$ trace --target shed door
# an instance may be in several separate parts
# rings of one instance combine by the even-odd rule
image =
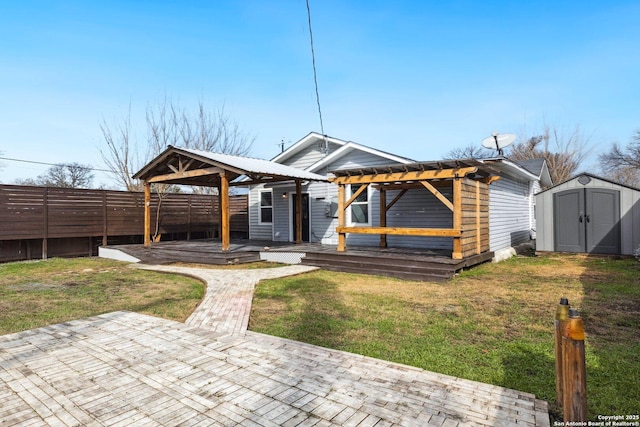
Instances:
[[[619,195],[618,191],[602,189],[573,189],[554,194],[554,228],[555,250],[563,252],[619,253],[620,243],[620,224]]]

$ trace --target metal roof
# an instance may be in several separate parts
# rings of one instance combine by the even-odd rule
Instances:
[[[185,148],[181,148],[181,150],[203,157],[210,159],[217,163],[223,164],[248,173],[273,176],[274,175],[299,179],[318,181],[328,181],[327,177],[317,174],[267,160],[205,151]]]
[[[328,181],[327,177],[270,161],[266,160],[205,151],[201,150],[169,146],[164,152],[159,155],[133,176],[137,179],[148,179],[154,176],[173,173],[176,163],[189,164],[189,170],[205,169],[212,166],[221,168],[231,173],[231,179],[236,179],[243,175],[249,178],[242,183],[247,185],[259,180],[278,181],[296,179],[312,181]],[[215,185],[215,177],[196,177],[176,180],[175,183],[187,185]],[[194,161],[186,162],[186,158]],[[173,165],[173,169],[169,166]]]

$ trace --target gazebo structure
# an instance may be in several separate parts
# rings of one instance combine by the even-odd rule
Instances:
[[[485,163],[471,159],[401,164],[333,171],[334,177],[329,180],[338,185],[338,252],[346,251],[346,233],[367,234],[380,234],[380,247],[387,247],[387,235],[397,235],[443,237],[453,238],[452,258],[459,260],[489,251],[489,185],[500,178],[497,170]],[[453,215],[452,228],[425,228],[387,227],[387,211],[410,189],[423,189],[433,194]],[[374,185],[380,194],[380,203],[379,226],[346,226],[346,210],[370,185]],[[394,199],[387,203],[387,191],[400,190]],[[450,189],[453,196],[451,201],[441,191],[444,187]],[[347,200],[346,185],[351,185],[353,195]]]
[[[223,251],[228,251],[230,246],[229,207],[229,187],[284,181],[294,181],[296,186],[297,202],[295,209],[295,217],[298,240],[300,240],[302,224],[301,190],[303,181],[327,181],[326,177],[265,160],[170,146],[134,175],[133,178],[142,180],[144,184],[145,203],[144,208],[144,246],[151,246],[151,214],[150,201],[152,184],[172,184],[213,187],[217,187],[220,200],[221,244]]]

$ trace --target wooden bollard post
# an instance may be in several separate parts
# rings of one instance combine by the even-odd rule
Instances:
[[[563,381],[562,366],[563,362],[562,347],[562,337],[564,326],[564,321],[567,319],[569,310],[569,303],[567,298],[561,298],[558,306],[556,312],[554,324],[555,324],[555,358],[556,380],[556,389],[557,397],[556,401],[558,408],[561,408],[563,403]]]
[[[564,323],[564,327],[562,336],[563,372],[563,414],[564,422],[587,422],[586,368],[585,361],[585,338],[583,322],[577,310],[570,309],[568,316]]]

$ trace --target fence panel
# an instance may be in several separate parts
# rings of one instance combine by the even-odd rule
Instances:
[[[124,236],[141,236],[144,231],[144,195],[140,193],[104,190],[69,189],[7,185],[0,185],[0,242],[6,242],[4,249],[15,247],[8,241],[40,240],[46,254],[46,239],[101,238],[106,241],[107,237]],[[192,233],[215,235],[219,226],[219,201],[216,195],[207,195],[171,193],[162,196],[160,202],[157,195],[152,195],[151,206],[152,232],[156,230],[156,219],[160,220],[157,229],[160,234],[184,234],[189,238]],[[230,211],[231,231],[237,236],[248,237],[248,196],[238,195],[230,198]]]

